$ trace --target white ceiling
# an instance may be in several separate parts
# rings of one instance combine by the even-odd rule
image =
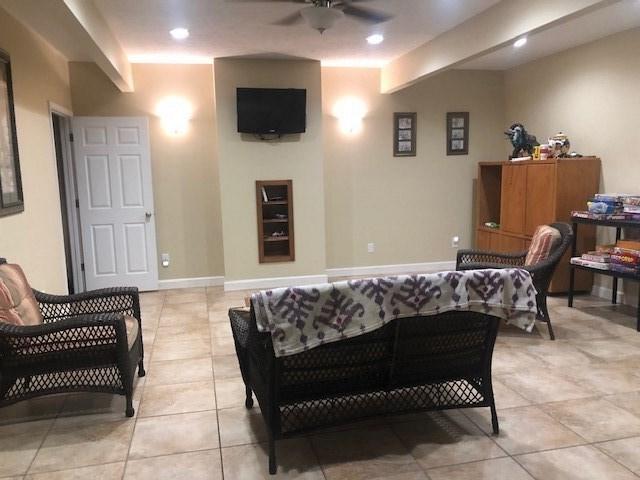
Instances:
[[[244,55],[278,57],[285,56],[300,57],[321,60],[324,65],[349,65],[380,66],[443,33],[493,5],[500,0],[372,0],[364,5],[397,15],[391,21],[372,26],[349,18],[342,19],[332,28],[321,35],[304,23],[290,27],[275,26],[271,23],[299,9],[305,5],[278,1],[268,2],[254,2],[239,0],[93,0],[132,62],[210,62],[212,58]],[[190,29],[191,36],[185,41],[172,40],[168,32],[179,25]],[[377,46],[369,46],[364,39],[372,33],[384,33],[385,42]]]
[[[490,69],[499,70],[508,69],[546,56],[632,28],[640,27],[640,0],[622,0],[565,22],[554,25],[544,30],[529,35],[527,44],[521,48],[514,48],[511,44],[481,57],[476,58],[457,67],[461,69]]]

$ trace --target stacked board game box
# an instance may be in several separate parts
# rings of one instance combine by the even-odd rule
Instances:
[[[621,240],[613,250],[610,260],[611,270],[618,272],[636,275],[640,275],[640,242]]]

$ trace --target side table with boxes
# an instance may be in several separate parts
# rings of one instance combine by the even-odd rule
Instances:
[[[581,212],[572,212],[571,220],[574,234],[572,247],[568,296],[568,306],[573,308],[575,270],[585,270],[593,273],[612,277],[612,303],[617,304],[618,284],[618,279],[640,282],[640,241],[622,239],[623,230],[631,229],[640,231],[640,212],[635,210],[640,202],[640,197],[627,196],[622,199],[614,209],[600,205],[601,213],[596,213],[590,201],[589,211]],[[578,256],[577,247],[578,226],[582,224],[616,228],[616,244],[599,246],[596,250]],[[637,331],[640,331],[640,294],[638,300]],[[595,197],[594,202],[601,203],[607,196]]]

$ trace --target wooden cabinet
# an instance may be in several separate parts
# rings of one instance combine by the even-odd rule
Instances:
[[[537,226],[558,221],[569,222],[571,210],[584,210],[589,199],[598,192],[600,177],[600,159],[595,157],[555,159],[546,161],[506,162],[484,162],[479,164],[476,194],[476,248],[506,253],[526,250],[530,244],[531,238]],[[553,278],[549,292],[556,293],[568,291],[569,258],[563,258]],[[582,233],[580,241],[583,250],[595,249],[595,229]],[[576,278],[576,290],[591,290],[592,278],[588,272],[580,272],[581,276]],[[497,229],[487,228],[484,222],[495,222],[501,226]]]
[[[555,201],[555,188],[556,164],[542,164],[540,165],[528,165],[525,167],[526,171],[526,196],[524,202],[525,206],[524,217],[525,217],[523,234],[532,236],[539,225],[552,223],[556,218],[554,205]]]
[[[514,233],[523,233],[525,222],[525,211],[521,206],[525,204],[527,184],[526,168],[514,165],[506,165],[502,168],[501,201],[501,216],[500,220],[502,231]]]
[[[281,181],[256,181],[256,196],[259,254],[259,263],[295,261],[295,250],[293,220],[293,193],[291,180],[283,180]]]

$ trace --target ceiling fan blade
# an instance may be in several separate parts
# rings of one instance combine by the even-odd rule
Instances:
[[[311,3],[306,0],[226,0],[227,2],[234,3]]]
[[[352,16],[364,21],[371,23],[382,23],[387,21],[393,18],[393,15],[380,11],[368,8],[359,7],[347,4],[342,10],[344,14]]]
[[[302,22],[303,20],[302,16],[301,16],[299,11],[298,11],[286,16],[279,20],[272,23],[273,25],[284,26],[291,26]]]

